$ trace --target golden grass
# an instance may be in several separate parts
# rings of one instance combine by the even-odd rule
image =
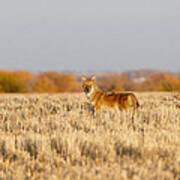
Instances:
[[[99,118],[92,118],[90,111],[90,107],[84,94],[5,94],[0,96],[3,100],[0,105],[0,179],[26,180],[31,179],[41,180],[42,179],[58,180],[75,179],[81,180],[85,179],[89,180],[100,179],[106,180],[149,179],[180,179],[180,100],[170,93],[137,93],[141,106],[135,116],[135,122],[136,130],[134,131],[131,124],[131,116],[130,112],[121,112],[117,114],[115,110],[111,109],[103,109]]]

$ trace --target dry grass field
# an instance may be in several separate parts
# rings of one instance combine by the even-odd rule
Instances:
[[[130,112],[121,112],[117,114],[115,110],[111,109],[103,109],[99,118],[93,118],[90,111],[90,107],[84,94],[1,94],[0,115],[0,179],[13,180],[24,180],[33,179],[39,180],[43,179],[48,180],[93,180],[97,179],[110,180],[125,180],[132,179],[136,180],[140,179],[145,180],[159,180],[180,179],[180,98],[176,97],[171,93],[137,93],[141,106],[135,115],[135,121],[136,131],[132,128]]]

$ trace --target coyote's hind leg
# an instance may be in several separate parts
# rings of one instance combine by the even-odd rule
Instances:
[[[134,121],[134,118],[136,109],[134,107],[133,110],[131,119],[134,132],[136,129]]]

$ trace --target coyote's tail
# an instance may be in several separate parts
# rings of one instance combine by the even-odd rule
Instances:
[[[137,99],[136,100],[136,108],[139,108],[140,106],[140,105]]]
[[[137,109],[140,105],[138,101],[138,100],[134,94],[131,94],[131,106],[135,108],[133,109]]]

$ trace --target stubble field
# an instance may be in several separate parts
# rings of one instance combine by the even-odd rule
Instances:
[[[150,179],[154,180],[169,179],[180,179],[180,98],[171,93],[136,93],[141,106],[135,115],[135,121],[136,131],[133,130],[131,122],[131,112],[121,112],[117,113],[114,109],[103,109],[99,118],[93,118],[90,111],[91,108],[84,94],[81,93],[77,94],[1,94],[2,101],[0,105],[0,179],[15,180],[23,180],[34,179],[39,180],[43,179],[52,180],[65,180],[69,179],[78,180],[88,180],[101,179],[105,180]]]

